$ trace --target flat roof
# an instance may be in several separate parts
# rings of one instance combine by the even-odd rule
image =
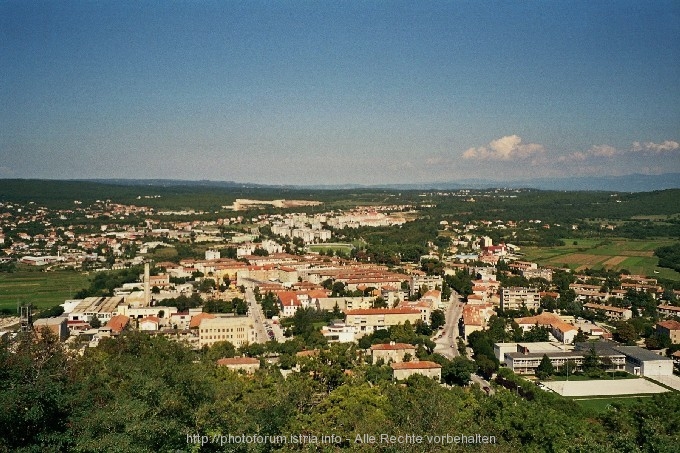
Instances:
[[[631,357],[640,361],[652,361],[659,360],[668,361],[672,359],[659,355],[651,351],[635,346],[617,346],[612,348],[623,353],[626,355]]]

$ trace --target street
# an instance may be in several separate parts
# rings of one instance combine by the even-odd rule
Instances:
[[[270,328],[274,335],[274,339],[279,342],[282,342],[286,340],[282,330],[278,324],[273,324],[271,320],[267,319],[263,313],[261,305],[256,301],[254,293],[252,289],[246,289],[245,298],[249,309],[248,314],[254,322],[258,340],[259,343],[265,343],[271,339],[268,334],[267,329]]]
[[[462,315],[464,305],[461,301],[461,297],[456,291],[452,290],[449,306],[446,312],[446,323],[442,331],[441,337],[435,339],[436,346],[434,351],[450,359],[459,355],[457,347],[458,327],[459,320]]]

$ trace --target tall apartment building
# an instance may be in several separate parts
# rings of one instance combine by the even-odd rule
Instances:
[[[540,306],[540,295],[538,289],[523,287],[512,287],[508,288],[503,288],[501,292],[501,308],[504,310],[516,310],[525,307],[530,310],[532,309],[537,310]]]

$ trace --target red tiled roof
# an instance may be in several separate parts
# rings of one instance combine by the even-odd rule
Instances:
[[[217,360],[217,366],[240,365],[251,365],[260,363],[259,359],[254,358],[242,357],[236,358],[224,358]]]
[[[391,366],[393,370],[412,369],[432,369],[441,368],[441,365],[434,362],[428,361],[420,361],[418,362],[408,362],[392,363]]]
[[[215,315],[208,313],[200,313],[195,316],[192,317],[189,326],[191,328],[198,328],[200,324],[203,319],[211,319],[215,318]]]
[[[415,349],[415,346],[410,344],[402,343],[396,343],[394,344],[378,344],[372,345],[370,349],[373,350],[390,350],[411,349]]]
[[[669,330],[680,330],[680,322],[673,320],[670,320],[666,321],[658,322],[657,325],[665,328]]]
[[[349,310],[344,313],[347,315],[368,315],[391,314],[420,314],[419,310],[408,308],[394,308],[390,309],[359,309]]]
[[[129,316],[121,315],[114,316],[108,321],[107,326],[111,328],[114,332],[121,332],[128,324],[130,320]]]
[[[155,323],[158,324],[160,323],[160,319],[158,317],[154,316],[149,316],[144,318],[139,321],[140,323],[150,321]]]

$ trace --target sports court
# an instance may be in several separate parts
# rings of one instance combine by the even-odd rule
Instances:
[[[599,380],[577,381],[564,381],[542,382],[545,386],[563,396],[589,396],[622,395],[628,395],[649,394],[667,392],[667,389],[644,379],[623,379],[619,380]]]

